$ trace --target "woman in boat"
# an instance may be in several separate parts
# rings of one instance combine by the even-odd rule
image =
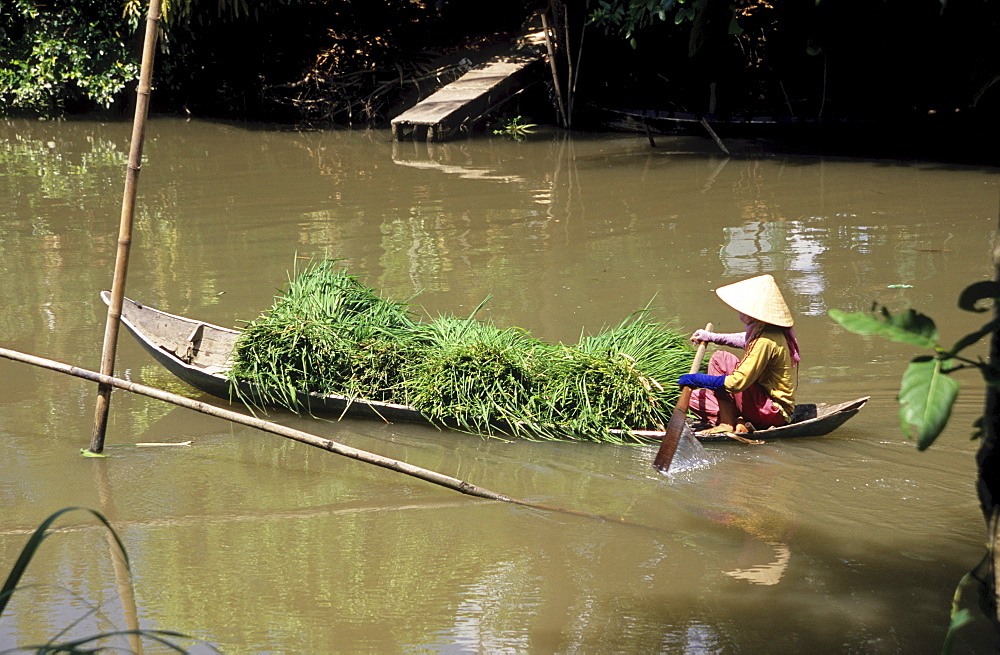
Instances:
[[[785,301],[772,275],[762,275],[718,288],[715,293],[728,305],[737,311],[746,328],[744,332],[726,334],[697,330],[690,339],[746,350],[741,360],[728,351],[718,350],[710,358],[707,374],[696,373],[680,376],[679,385],[693,387],[689,408],[692,413],[714,426],[707,433],[745,432],[785,425],[790,422],[795,405],[794,393],[797,376],[797,365],[800,359],[798,343],[792,328],[794,321]]]

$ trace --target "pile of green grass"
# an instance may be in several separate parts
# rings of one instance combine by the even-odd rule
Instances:
[[[255,390],[243,400],[256,405],[279,405],[297,412],[310,411],[302,393],[333,394],[412,406],[433,423],[483,435],[618,442],[635,440],[622,430],[655,428],[667,422],[679,394],[675,379],[689,370],[694,353],[688,341],[672,329],[649,319],[649,308],[637,312],[618,325],[569,345],[546,343],[517,328],[501,328],[488,321],[446,315],[427,322],[418,320],[407,304],[389,301],[357,280],[332,259],[314,263],[293,278],[264,315],[246,325],[234,349],[230,378]]]
[[[260,404],[274,404],[298,411],[305,409],[297,392],[344,395],[388,402],[401,383],[401,369],[420,345],[412,342],[417,325],[407,305],[386,300],[328,259],[308,267],[291,281],[265,314],[248,324],[238,339],[233,352],[230,374],[232,380],[251,383],[259,396],[244,399]]]
[[[424,326],[422,330],[431,344],[422,355],[411,360],[405,371],[405,403],[418,409],[433,422],[480,434],[526,434],[527,425],[537,423],[539,417],[533,407],[537,385],[537,362],[549,346],[516,328],[501,329],[488,322],[444,316]]]

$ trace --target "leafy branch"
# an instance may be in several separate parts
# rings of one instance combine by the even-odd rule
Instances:
[[[921,355],[912,359],[902,377],[898,396],[900,425],[907,438],[916,438],[918,450],[925,450],[934,442],[946,425],[959,390],[959,382],[948,376],[957,371],[970,368],[978,369],[989,386],[1000,387],[1000,372],[986,360],[965,358],[960,353],[1000,328],[1000,318],[989,321],[979,329],[961,338],[948,349],[939,344],[937,327],[931,318],[912,309],[894,315],[884,306],[873,303],[871,311],[850,313],[835,309],[829,310],[829,316],[847,330],[862,335],[872,335],[930,350],[932,354]],[[1000,297],[1000,282],[983,281],[972,284],[961,293],[958,304],[964,310],[977,313],[987,312],[992,301]],[[982,416],[976,421],[974,439],[981,436]]]

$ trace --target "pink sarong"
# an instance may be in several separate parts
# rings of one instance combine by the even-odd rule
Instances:
[[[763,386],[754,382],[750,387],[742,392],[729,394],[735,402],[738,414],[745,421],[749,421],[756,429],[763,429],[785,425],[787,422],[776,405],[772,401]],[[702,388],[692,390],[690,401],[689,410],[698,417],[709,421],[713,426],[719,423],[719,406],[716,393],[728,393],[721,389],[715,391]],[[707,371],[710,376],[730,375],[739,363],[739,359],[732,353],[722,350],[714,352],[710,359]]]

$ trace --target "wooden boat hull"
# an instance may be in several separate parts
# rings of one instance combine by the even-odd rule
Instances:
[[[126,329],[155,360],[174,375],[192,387],[219,398],[232,400],[241,396],[255,398],[254,390],[248,385],[240,385],[238,395],[236,387],[224,374],[239,331],[163,312],[125,297],[123,303],[121,319]],[[381,418],[387,421],[429,422],[420,412],[408,406],[349,398],[344,396],[309,394],[299,394],[300,401],[312,413],[369,418]],[[111,297],[106,290],[101,295],[106,304]]]
[[[247,385],[240,385],[238,395],[236,387],[225,374],[234,345],[239,335],[239,331],[167,313],[126,298],[123,302],[121,320],[126,329],[157,362],[185,383],[208,394],[228,400],[238,397],[256,398],[255,390]],[[796,421],[788,425],[755,432],[748,436],[756,440],[820,436],[828,434],[858,413],[868,400],[869,396],[837,404],[804,404],[796,406]],[[298,398],[310,413],[365,418],[379,418],[387,422],[411,422],[427,424],[433,423],[418,410],[406,405],[380,402],[335,395],[303,394]],[[656,440],[662,437],[662,431],[636,430],[630,433],[641,439]],[[700,441],[726,441],[732,438],[725,435],[696,435]],[[110,301],[110,292],[104,291],[100,295],[106,304]]]
[[[853,400],[835,404],[820,403],[816,404],[797,404],[793,422],[787,425],[760,430],[740,436],[756,440],[769,440],[779,438],[791,438],[823,436],[829,434],[858,413],[871,397],[866,396]],[[717,441],[730,441],[732,437],[725,435],[696,435],[699,440],[706,442]]]

